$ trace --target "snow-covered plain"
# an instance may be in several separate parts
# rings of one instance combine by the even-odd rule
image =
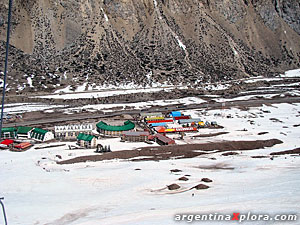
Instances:
[[[128,94],[141,93],[158,92],[163,90],[167,91],[172,89],[170,88],[147,88],[143,89],[138,89],[118,90],[114,90],[104,91],[94,92],[74,93],[58,94],[50,95],[38,96],[41,98],[60,99],[72,99],[89,98],[93,98],[106,97],[120,95]],[[80,89],[81,92],[85,90]]]
[[[82,107],[77,107],[65,109],[60,109],[65,112],[74,111],[79,111],[83,109],[90,111],[97,110],[101,110],[105,112],[109,112],[114,111],[114,108],[119,108],[122,110],[129,107],[135,109],[144,109],[149,108],[152,106],[163,106],[167,105],[184,104],[186,105],[191,104],[198,104],[205,103],[206,101],[196,97],[186,97],[186,98],[167,100],[159,100],[143,102],[131,103],[127,103],[126,105],[119,103],[121,104],[102,104],[90,105],[86,105]]]
[[[40,111],[55,109],[64,108],[67,106],[61,105],[51,105],[40,103],[13,103],[11,104],[5,104],[4,111],[10,114],[18,114],[27,112]]]
[[[246,112],[236,108],[210,111],[198,110],[189,110],[184,113],[210,121],[214,120],[226,128],[218,130],[204,129],[200,130],[200,134],[224,131],[230,132],[221,136],[205,138],[192,138],[189,134],[182,143],[197,143],[227,140],[252,140],[278,138],[285,143],[268,148],[242,152],[238,155],[230,156],[222,156],[220,152],[195,158],[160,161],[133,162],[126,160],[113,160],[109,161],[80,163],[72,165],[58,165],[54,162],[59,160],[55,155],[61,155],[63,160],[77,156],[95,154],[90,150],[68,150],[67,146],[45,149],[32,149],[22,153],[0,151],[0,178],[2,182],[0,189],[1,195],[5,197],[5,203],[9,224],[24,225],[40,224],[51,225],[109,225],[150,225],[189,224],[185,222],[175,222],[173,217],[177,214],[190,213],[196,214],[211,213],[261,213],[268,214],[299,213],[300,209],[300,176],[300,156],[279,156],[270,161],[270,158],[250,158],[254,155],[268,155],[270,152],[288,150],[299,147],[300,129],[294,125],[300,125],[300,104],[275,104],[277,105],[251,108]],[[142,147],[147,144],[122,143],[117,139],[105,139],[103,145],[110,144],[113,151],[120,149],[130,149]],[[200,183],[202,177],[207,177],[213,180],[208,190],[187,190]],[[180,184],[181,188],[177,191],[170,191],[164,187],[174,183]],[[282,222],[255,221],[247,224],[283,224]],[[188,174],[189,181],[179,181],[178,178]],[[226,224],[219,221],[210,223],[201,222],[201,224]],[[171,173],[170,169],[179,169],[183,172]],[[208,169],[212,166],[218,166],[224,169]],[[299,220],[290,223],[284,222],[286,224],[299,224]],[[264,135],[258,135],[259,132],[269,132]]]

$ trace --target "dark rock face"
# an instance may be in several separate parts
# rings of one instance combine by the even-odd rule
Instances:
[[[204,184],[199,184],[193,187],[193,188],[197,189],[195,190],[207,189],[210,187]]]
[[[62,1],[54,0],[40,1],[14,0],[10,61],[10,77],[8,82],[10,91],[32,91],[45,90],[50,92],[65,85],[75,86],[85,83],[91,87],[98,85],[109,84],[119,85],[132,83],[145,86],[155,82],[175,84],[185,83],[196,87],[207,81],[214,81],[260,75],[270,76],[286,69],[300,68],[300,2],[291,0],[185,0],[128,0],[78,1],[70,0]],[[0,0],[0,41],[0,69],[3,71],[5,31],[6,33],[7,5],[5,0]],[[27,81],[29,76],[32,80],[32,86]]]
[[[184,181],[188,181],[189,179],[187,177],[183,176],[184,177],[180,177],[178,180]]]
[[[202,178],[202,180],[200,181],[207,182],[212,182],[212,180],[208,178]]]
[[[167,185],[168,190],[176,190],[180,188],[181,187],[177,184],[170,184],[172,185]]]

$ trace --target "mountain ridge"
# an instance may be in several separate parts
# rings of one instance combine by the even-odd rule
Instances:
[[[68,1],[52,0],[41,1],[15,0],[13,9],[10,56],[10,62],[8,86],[10,92],[42,91],[51,91],[71,84],[73,88],[84,83],[91,86],[110,84],[114,85],[131,83],[151,86],[151,83],[188,84],[195,87],[209,81],[227,80],[259,75],[272,76],[286,70],[300,67],[300,3],[287,0],[232,0],[187,0],[183,2],[178,0],[108,0],[98,1],[94,0]],[[0,65],[3,69],[4,47],[7,5],[0,0],[1,11],[0,21],[1,59]],[[33,80],[30,85],[28,79]]]

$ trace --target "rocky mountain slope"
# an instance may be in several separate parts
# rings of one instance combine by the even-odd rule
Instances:
[[[186,83],[192,86],[199,86],[205,82],[259,75],[270,76],[287,69],[300,68],[300,2],[291,0],[128,0],[14,0],[11,48],[8,87],[10,92],[49,91],[70,85],[74,88],[82,83],[86,84],[86,88],[107,84],[119,85],[133,83],[139,85],[150,85],[155,82],[174,84]],[[0,0],[0,67],[3,72],[4,63],[6,28],[8,1]]]

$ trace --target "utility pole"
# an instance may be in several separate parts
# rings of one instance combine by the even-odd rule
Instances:
[[[3,84],[2,102],[1,113],[0,130],[0,140],[2,136],[3,114],[4,114],[4,104],[5,100],[6,84],[7,71],[8,63],[8,55],[9,49],[10,31],[11,17],[12,5],[12,0],[9,0],[8,18],[7,21],[7,33],[6,48],[5,65],[4,71]]]
[[[0,199],[0,205],[1,203],[3,213],[5,225],[7,225],[7,220],[5,210],[4,205],[5,204],[1,201],[5,199],[2,197]]]

